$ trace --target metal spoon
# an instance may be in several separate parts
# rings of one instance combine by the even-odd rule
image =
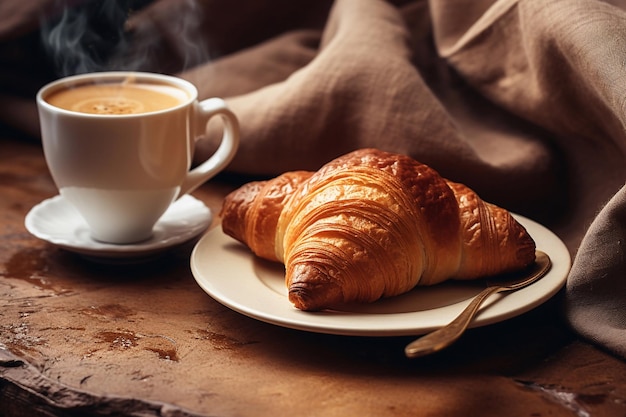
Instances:
[[[463,334],[478,311],[482,303],[491,295],[499,292],[516,290],[526,286],[536,281],[547,273],[551,266],[551,262],[549,256],[544,252],[537,250],[535,263],[523,275],[521,279],[518,274],[515,280],[497,281],[494,282],[478,294],[466,308],[462,311],[458,317],[447,325],[424,336],[408,344],[405,349],[405,353],[407,357],[412,358],[423,356],[439,351],[447,347],[453,343]]]

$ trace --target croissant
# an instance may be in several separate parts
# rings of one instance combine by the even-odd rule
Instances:
[[[251,182],[234,191],[225,198],[221,212],[223,232],[248,246],[253,253],[265,259],[284,263],[289,299],[297,309],[309,311],[321,310],[352,302],[369,302],[407,292],[417,285],[433,285],[449,279],[467,280],[523,269],[535,261],[535,243],[523,226],[518,223],[507,210],[486,202],[464,185],[446,180],[433,169],[407,156],[389,153],[374,149],[361,149],[335,159],[316,172],[300,171],[288,172],[270,180]]]

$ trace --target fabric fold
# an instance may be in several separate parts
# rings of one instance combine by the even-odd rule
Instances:
[[[588,230],[577,252],[566,286],[566,313],[573,327],[577,332],[593,342],[621,356],[626,359],[626,313],[626,220],[626,187],[622,187],[600,212]]]

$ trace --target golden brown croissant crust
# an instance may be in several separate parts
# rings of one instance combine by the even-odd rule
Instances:
[[[369,302],[407,292],[417,285],[432,285],[448,279],[473,279],[522,269],[535,261],[535,243],[524,228],[504,209],[485,202],[466,186],[446,180],[433,169],[406,156],[373,149],[362,149],[335,159],[316,172],[298,171],[286,173],[270,180],[248,183],[226,197],[221,213],[224,232],[245,244],[259,257],[284,263],[290,301],[298,308],[304,310],[319,310],[350,302]]]

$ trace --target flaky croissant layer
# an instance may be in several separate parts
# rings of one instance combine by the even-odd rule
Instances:
[[[304,310],[320,310],[351,302],[370,302],[409,291],[417,285],[432,285],[448,279],[473,279],[518,270],[530,265],[535,260],[535,243],[524,228],[504,209],[485,202],[466,186],[446,180],[433,169],[406,156],[373,149],[363,149],[342,156],[328,163],[316,172],[298,171],[286,173],[267,181],[250,182],[226,196],[221,213],[223,231],[246,245],[259,257],[284,263],[289,299],[297,308]]]

